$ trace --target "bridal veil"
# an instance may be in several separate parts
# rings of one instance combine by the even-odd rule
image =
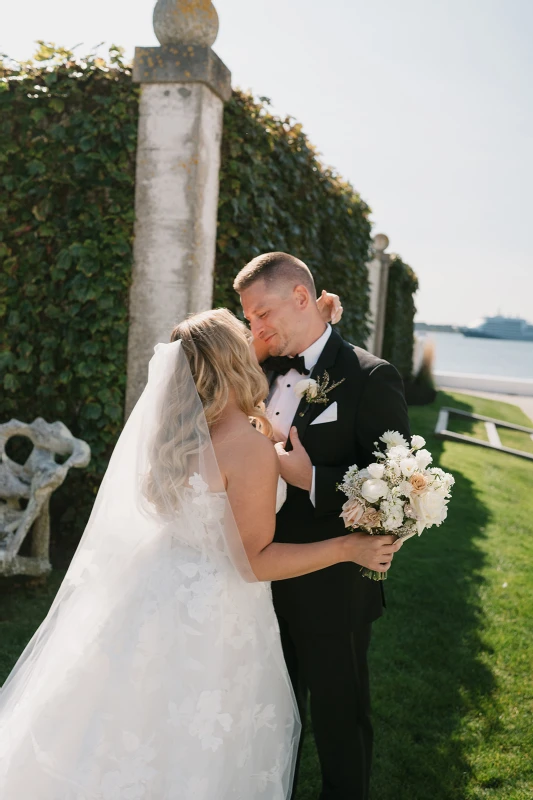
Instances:
[[[256,581],[247,559],[218,469],[202,407],[181,342],[157,346],[150,365],[148,383],[116,445],[81,542],[50,611],[0,692],[0,797],[5,800],[283,800],[290,795],[299,730],[298,715],[283,658],[269,584]]]

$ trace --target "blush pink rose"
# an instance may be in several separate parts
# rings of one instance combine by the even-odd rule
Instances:
[[[361,526],[364,526],[370,528],[379,527],[382,522],[382,516],[381,512],[374,508],[367,508],[361,518],[360,522]]]
[[[344,521],[345,527],[354,527],[359,523],[365,511],[363,504],[358,499],[351,499],[343,504],[341,517]]]

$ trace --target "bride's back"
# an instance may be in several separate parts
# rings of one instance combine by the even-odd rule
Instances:
[[[230,401],[227,406],[218,425],[213,428],[211,432],[213,447],[224,489],[228,490],[228,481],[230,477],[235,482],[240,479],[245,480],[252,465],[254,476],[264,475],[276,462],[275,452],[272,442],[264,435],[251,425],[248,417],[238,409],[235,403]]]

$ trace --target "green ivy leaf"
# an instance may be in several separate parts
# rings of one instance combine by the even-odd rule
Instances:
[[[53,360],[47,360],[43,359],[40,363],[40,370],[43,375],[51,375],[55,370],[55,365]]]
[[[42,107],[33,108],[30,112],[30,118],[37,123],[42,119],[46,117],[47,113],[47,108],[40,106]]]
[[[16,368],[19,372],[26,373],[31,373],[33,366],[33,359],[29,358],[19,358],[15,363]]]
[[[63,99],[56,97],[50,99],[49,105],[52,109],[58,113],[62,113],[65,107],[65,104]]]
[[[102,414],[102,408],[99,404],[93,403],[88,403],[84,408],[84,414],[86,418],[92,420],[96,420],[100,418]]]
[[[6,391],[16,392],[19,388],[19,380],[15,375],[11,373],[7,373],[4,378],[3,386]]]
[[[41,161],[33,160],[28,163],[27,168],[28,173],[33,176],[43,176],[46,172],[46,165]]]

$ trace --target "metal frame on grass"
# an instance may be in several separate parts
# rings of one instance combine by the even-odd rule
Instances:
[[[444,407],[440,409],[435,431],[435,437],[478,445],[528,459],[533,461],[533,453],[503,446],[498,434],[497,428],[505,428],[529,434],[533,440],[533,428],[526,427],[479,415],[448,407]],[[467,435],[455,433],[447,429],[450,414],[477,421],[484,421],[489,441],[484,441]]]

